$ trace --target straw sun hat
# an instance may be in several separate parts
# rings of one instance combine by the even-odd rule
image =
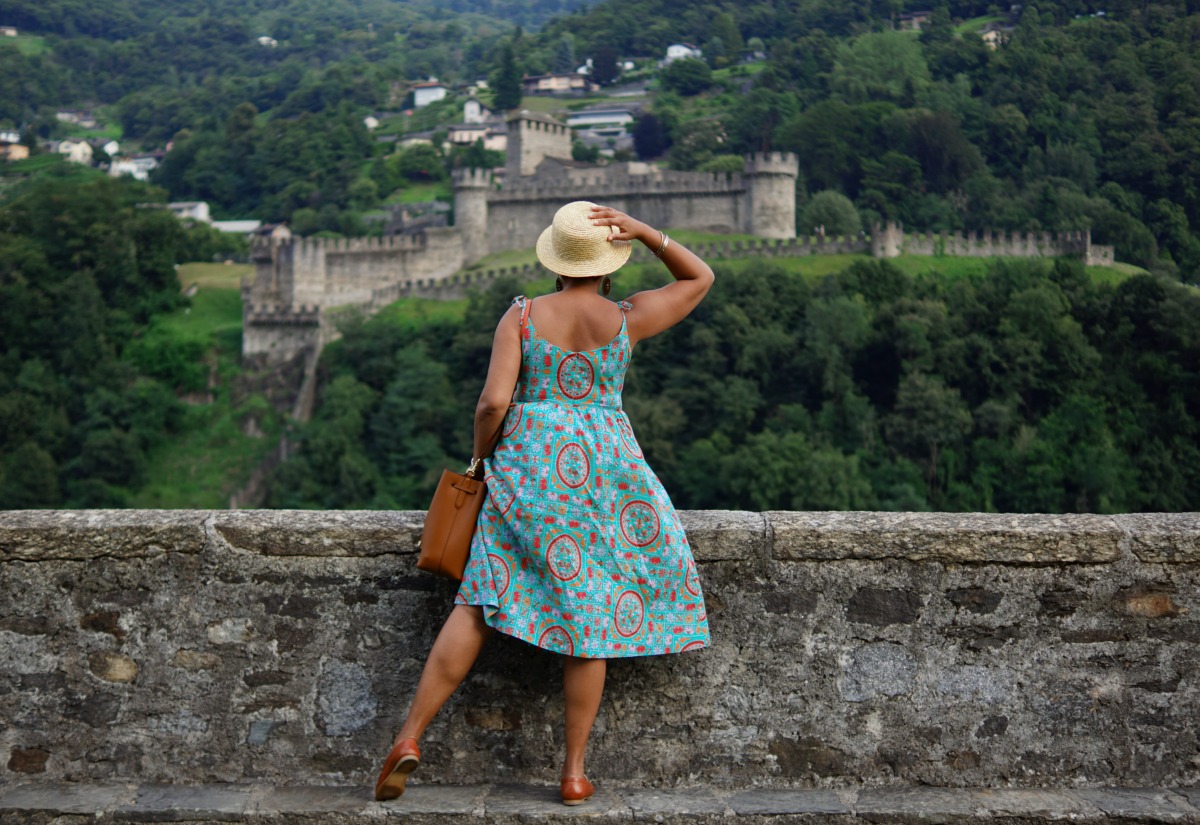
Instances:
[[[630,241],[608,241],[609,237],[617,228],[592,224],[591,207],[596,205],[585,200],[567,203],[556,212],[552,224],[543,231],[536,244],[537,257],[546,268],[555,273],[567,277],[591,277],[609,274],[620,268],[629,258],[632,248]]]

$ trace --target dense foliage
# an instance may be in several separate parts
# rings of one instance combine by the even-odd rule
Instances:
[[[886,262],[864,261],[811,284],[764,263],[718,275],[717,286],[693,316],[664,335],[637,345],[624,402],[648,459],[682,508],[877,509],[1048,512],[1176,511],[1200,508],[1200,291],[1144,274],[1113,286],[1094,282],[1076,261],[996,263],[984,277],[911,279]],[[485,374],[493,327],[517,285],[504,283],[473,299],[463,324],[418,326],[380,320],[354,325],[327,355],[320,412],[303,432],[299,454],[281,469],[273,504],[280,507],[419,508],[426,505],[441,466],[460,464],[469,451],[471,412]]]
[[[189,4],[123,0],[100,11],[74,0],[13,0],[6,20],[47,39],[42,55],[0,47],[0,119],[32,124],[44,137],[56,130],[51,106],[86,102],[113,103],[126,138],[157,147],[179,137],[161,181],[173,198],[206,198],[224,216],[295,219],[308,228],[355,234],[367,231],[361,215],[389,199],[368,168],[385,147],[371,143],[360,123],[366,111],[404,106],[406,83],[435,74],[450,83],[491,77],[504,108],[518,104],[518,75],[563,70],[591,58],[599,80],[616,80],[616,58],[638,58],[655,91],[637,145],[644,158],[668,153],[672,168],[727,171],[744,151],[795,150],[802,160],[801,201],[828,190],[851,198],[864,228],[891,218],[917,230],[1092,230],[1096,242],[1115,245],[1118,259],[1192,282],[1200,265],[1200,126],[1200,8],[1189,2],[1047,2],[1024,6],[1013,19],[992,4],[965,0],[941,4],[921,33],[892,30],[907,5],[898,0],[755,2],[733,6],[666,0],[503,2],[311,2]],[[675,41],[702,46],[704,61],[678,61],[660,74],[650,66]],[[459,120],[459,103],[422,112],[421,129]],[[984,21],[1012,26],[993,49],[978,36]],[[257,113],[251,126],[236,114],[248,105]],[[259,35],[277,39],[274,48],[257,44]],[[751,70],[741,61],[765,54]]]
[[[208,252],[209,229],[188,230],[165,209],[148,206],[164,194],[140,184],[94,176],[85,181],[46,175],[0,210],[0,509],[59,506],[122,506],[128,490],[140,484],[148,450],[181,429],[188,413],[175,392],[203,389],[207,372],[196,344],[153,333],[154,317],[188,302],[180,293],[174,267],[177,261],[194,259]]]

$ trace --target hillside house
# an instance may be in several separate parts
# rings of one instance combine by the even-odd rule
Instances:
[[[929,23],[932,17],[932,12],[927,10],[904,13],[900,14],[897,19],[897,27],[899,30],[922,31]]]
[[[380,120],[376,117],[372,115],[367,115],[363,120],[364,125],[369,131],[373,131],[378,128],[380,124]]]
[[[463,120],[464,124],[483,124],[492,117],[492,112],[485,106],[473,95],[464,103]]]
[[[20,133],[18,130],[9,128],[0,128],[0,142],[16,143],[20,142]]]
[[[167,208],[181,220],[192,220],[208,224],[212,222],[210,211],[207,202],[200,201],[196,202],[172,202],[167,204]]]
[[[567,117],[567,125],[573,129],[595,129],[620,127],[623,131],[626,126],[633,123],[635,117],[633,109],[623,107],[597,107],[570,113]]]
[[[274,48],[278,46],[278,42],[275,38],[268,36],[261,36],[256,39],[256,43],[263,47],[270,48]]]
[[[14,161],[23,160],[29,157],[30,151],[28,146],[14,141],[0,140],[0,160],[7,161]]]
[[[413,86],[413,90],[414,108],[419,109],[434,102],[445,98],[448,92],[448,88],[444,84],[434,81],[432,82],[419,83]]]
[[[666,66],[677,60],[686,59],[703,59],[702,50],[690,43],[676,43],[668,46],[666,56],[660,65]]]
[[[0,36],[12,37],[16,37],[18,35],[18,31],[15,27],[7,26],[0,26]]]
[[[50,143],[47,148],[65,157],[67,161],[91,166],[93,159],[93,148],[87,140],[80,138],[68,138],[62,141]]]
[[[224,233],[245,235],[253,237],[258,229],[261,225],[261,221],[257,220],[228,220],[226,221],[213,221],[212,226],[219,231]]]
[[[447,139],[451,144],[462,145],[470,145],[481,138],[485,149],[506,152],[507,144],[507,127],[502,121],[493,121],[488,123],[473,123],[450,125],[447,130]]]
[[[159,165],[159,158],[154,155],[136,155],[130,157],[120,158],[114,157],[109,167],[108,174],[113,177],[128,176],[141,181],[147,181],[150,173]]]
[[[96,117],[89,111],[77,110],[61,110],[56,112],[55,116],[58,121],[77,125],[85,129],[93,129],[97,127],[98,121]]]
[[[573,72],[532,76],[527,76],[522,79],[523,94],[528,95],[581,94],[600,88],[595,84],[591,83],[587,77]]]
[[[1013,31],[1013,25],[1000,22],[992,22],[984,25],[979,34],[981,38],[988,48],[994,50],[999,46],[1007,43]]]
[[[114,158],[119,152],[120,146],[118,141],[110,138],[95,138],[88,141],[93,148],[93,152],[102,151],[110,158]]]

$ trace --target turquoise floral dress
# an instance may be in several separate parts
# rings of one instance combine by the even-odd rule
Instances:
[[[540,337],[530,317],[522,328],[522,367],[513,403],[503,422],[500,440],[484,468],[489,493],[481,512],[456,603],[482,606],[487,625],[545,649],[578,657],[607,658],[673,653],[707,647],[710,638],[703,595],[693,556],[677,514],[662,485],[645,460],[620,401],[631,350],[624,315],[631,305],[620,301],[623,318],[620,333],[606,346],[583,353],[563,350]],[[525,311],[525,297],[519,296],[513,301]]]

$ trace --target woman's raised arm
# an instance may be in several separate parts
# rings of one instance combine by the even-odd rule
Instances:
[[[676,281],[658,289],[639,292],[627,299],[633,308],[627,314],[627,328],[632,343],[659,334],[685,318],[705,296],[714,281],[713,271],[705,262],[681,244],[667,239],[663,233],[624,213],[609,207],[593,206],[593,223],[613,227],[617,230],[609,240],[639,240],[661,259]]]

